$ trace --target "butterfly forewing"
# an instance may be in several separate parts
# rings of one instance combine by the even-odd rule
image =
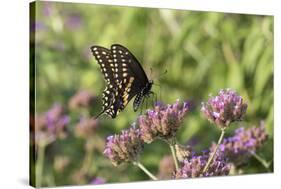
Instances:
[[[111,49],[114,61],[118,63],[119,64],[116,64],[117,71],[119,71],[118,78],[119,82],[120,80],[122,81],[121,86],[119,84],[119,87],[123,90],[121,91],[120,92],[120,100],[122,100],[124,106],[126,106],[129,101],[144,88],[148,80],[141,66],[137,60],[131,52],[126,48],[120,45],[116,44],[111,46]]]
[[[116,83],[114,74],[115,68],[114,69],[113,59],[111,53],[111,51],[105,48],[98,46],[94,46],[92,47],[91,48],[92,52],[98,63],[106,81],[107,85],[102,95],[103,96],[102,101],[103,99],[103,109],[101,113],[100,114],[104,113],[107,110],[111,107],[115,100],[115,96],[114,94],[116,90]],[[108,112],[105,113],[112,114],[113,114],[112,111]]]
[[[97,61],[100,66],[101,70],[108,85],[111,84],[111,85],[115,85],[115,80],[114,75],[115,67],[114,69],[113,59],[110,50],[107,49],[102,47],[96,46],[92,46],[94,47],[91,47],[92,52]]]
[[[148,79],[141,65],[132,53],[126,48],[125,47],[118,44],[115,44],[111,46],[111,50],[114,57],[114,58],[116,57],[118,63],[120,60],[120,67],[122,63],[122,66],[126,65],[128,69],[128,75],[133,76],[135,77],[138,82],[136,83],[135,84],[140,88],[144,87],[148,82]]]

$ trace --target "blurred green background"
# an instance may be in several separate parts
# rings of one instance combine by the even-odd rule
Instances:
[[[78,175],[86,154],[84,147],[86,141],[76,137],[73,133],[81,116],[95,116],[101,109],[101,95],[105,85],[99,66],[90,51],[90,46],[97,45],[109,48],[111,44],[118,43],[127,47],[138,59],[144,68],[149,78],[153,79],[155,83],[153,90],[164,103],[174,103],[177,99],[190,101],[193,108],[188,114],[178,134],[178,140],[182,143],[195,143],[194,149],[199,152],[210,147],[211,141],[216,141],[220,133],[216,128],[203,118],[200,112],[201,102],[207,101],[209,93],[215,95],[221,88],[231,88],[237,91],[248,104],[246,119],[242,122],[233,124],[232,129],[228,130],[226,135],[232,135],[234,129],[240,126],[246,126],[258,125],[264,119],[270,139],[258,153],[270,162],[273,158],[273,16],[266,16],[160,9],[156,9],[69,3],[45,2],[36,2],[36,18],[31,32],[35,32],[35,43],[36,113],[46,112],[55,103],[59,103],[65,108],[71,122],[67,125],[68,135],[65,139],[55,141],[46,148],[42,184],[44,186],[79,184],[86,184],[96,177],[104,178],[108,182],[122,182],[148,180],[147,176],[134,166],[125,164],[115,167],[102,155],[102,150],[93,150],[90,160],[90,164],[87,174],[75,180],[73,175]],[[130,102],[126,109],[115,119],[110,119],[105,116],[100,119],[97,135],[103,140],[110,134],[118,133],[123,129],[128,128],[137,117],[138,113],[134,113]],[[144,152],[141,157],[142,163],[153,173],[157,174],[160,158],[170,153],[167,145],[159,141],[145,146]],[[69,99],[80,90],[87,90],[98,97],[96,103],[88,108],[73,110],[69,108]],[[245,166],[242,173],[258,173],[267,171],[254,159],[250,159],[249,163]],[[54,170],[54,162],[57,156],[67,157],[70,161],[61,173]],[[159,76],[168,69],[167,74]],[[104,147],[101,141],[100,149]]]

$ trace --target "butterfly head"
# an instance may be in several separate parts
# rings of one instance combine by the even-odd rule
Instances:
[[[149,80],[149,82],[148,82],[146,87],[144,88],[144,92],[142,93],[146,96],[148,96],[152,93],[151,89],[153,84],[153,80]]]

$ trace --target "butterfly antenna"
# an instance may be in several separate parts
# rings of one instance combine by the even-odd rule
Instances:
[[[158,76],[158,78],[160,78],[166,74],[167,74],[168,70],[166,69],[165,71]]]
[[[150,77],[153,78],[152,76],[153,74],[153,70],[151,66],[150,69]]]
[[[162,98],[161,93],[161,85],[157,83],[154,82],[153,84],[158,87],[159,87],[160,92],[159,97],[160,102]],[[161,78],[162,77],[166,74],[167,74],[168,70],[166,69],[164,72],[159,75],[158,75],[157,79]],[[156,95],[156,102],[158,100]]]

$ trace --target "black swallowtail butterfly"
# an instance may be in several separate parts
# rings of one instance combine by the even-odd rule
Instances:
[[[131,99],[136,96],[133,103],[133,107],[134,111],[136,111],[146,96],[147,97],[154,92],[151,91],[153,80],[148,80],[147,76],[138,60],[135,57],[127,48],[121,45],[117,44],[113,44],[110,49],[105,48],[100,46],[92,46],[91,50],[98,63],[105,78],[107,85],[103,93],[103,104],[102,110],[96,117],[96,118],[105,113],[111,117],[111,118],[115,118],[119,112],[123,110]]]

